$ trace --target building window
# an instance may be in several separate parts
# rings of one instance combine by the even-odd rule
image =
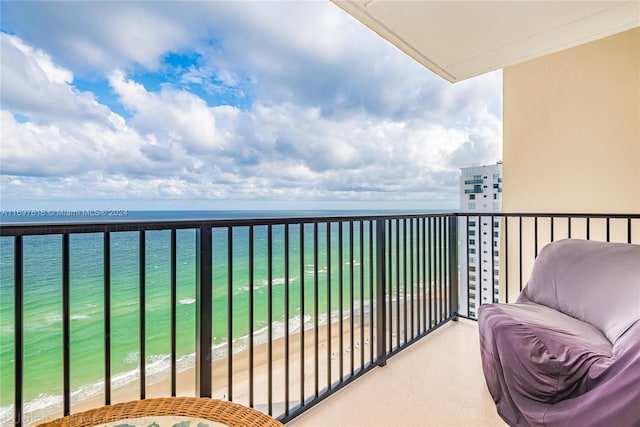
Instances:
[[[472,265],[472,266],[469,267],[469,271],[471,272],[475,272],[476,271],[476,267]]]
[[[469,200],[475,200],[475,194],[470,194],[469,196]],[[494,195],[495,197],[495,194]]]
[[[493,237],[498,238],[499,236],[499,232],[495,231],[493,234]]]
[[[470,239],[469,242],[470,245],[474,245],[476,244],[475,239]]]
[[[469,236],[475,236],[475,230],[470,230],[469,232]]]
[[[496,200],[497,200],[497,195],[495,192],[493,195],[493,199]]]
[[[499,188],[499,184],[495,183],[497,184],[493,184],[493,188],[495,189],[498,189]]]
[[[476,252],[475,248],[470,248],[469,251],[470,254],[475,254]]]
[[[472,226],[476,226],[476,222],[474,221],[469,221],[469,225]]]

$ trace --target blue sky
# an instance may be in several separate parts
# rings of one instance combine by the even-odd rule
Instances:
[[[457,209],[459,168],[476,163],[490,164],[501,158],[501,71],[452,85],[430,72],[328,1],[284,2],[205,1],[189,2],[115,2],[1,2],[0,193],[2,208],[245,209],[365,208],[378,209]]]

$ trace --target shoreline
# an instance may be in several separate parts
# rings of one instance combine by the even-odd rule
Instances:
[[[340,376],[340,350],[339,321],[331,321],[331,340],[329,348],[329,324],[318,324],[318,361],[315,356],[315,342],[316,328],[312,326],[304,331],[304,364],[300,359],[300,331],[289,334],[288,369],[289,388],[285,388],[287,360],[285,356],[286,336],[274,338],[271,344],[272,357],[271,394],[272,414],[276,417],[286,412],[285,400],[288,391],[289,408],[297,406],[303,393],[304,401],[316,395],[316,362],[318,367],[317,376],[318,393],[329,387],[329,365],[331,369],[331,387],[351,375],[351,356],[353,355],[353,369],[355,374],[360,368],[363,355],[365,368],[370,362],[370,346],[376,343],[370,341],[369,316],[363,317],[365,341],[361,343],[360,315],[353,317],[353,350],[351,344],[350,319],[343,319],[342,352],[343,371]],[[269,390],[269,342],[262,342],[253,346],[253,401],[251,406],[250,386],[249,349],[243,349],[232,355],[232,400],[228,394],[228,357],[212,361],[212,398],[228,400],[268,412]],[[24,413],[24,426],[31,426],[62,417],[61,401]],[[195,366],[176,373],[176,396],[195,397]],[[145,398],[169,397],[171,393],[170,371],[164,371],[161,379],[146,385]],[[140,399],[139,380],[111,390],[111,404]],[[104,392],[98,395],[71,404],[72,414],[104,406]],[[304,379],[302,388],[300,378],[304,366]]]

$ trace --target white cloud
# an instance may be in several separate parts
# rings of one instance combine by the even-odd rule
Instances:
[[[75,120],[108,120],[112,119],[107,108],[98,104],[91,93],[77,91],[70,85],[73,80],[73,72],[53,63],[51,57],[42,51],[27,45],[18,37],[0,33],[1,57],[0,72],[2,76],[1,84],[2,92],[2,107],[42,122]]]
[[[2,32],[2,174],[0,181],[3,197],[17,203],[28,198],[66,200],[100,199],[151,200],[374,200],[454,203],[457,199],[459,168],[475,162],[493,162],[501,157],[500,73],[453,85],[442,81],[328,2],[292,3],[192,2],[41,3],[39,8],[26,4],[10,4],[7,10],[14,37]],[[160,73],[163,58],[170,53],[198,55],[200,64],[186,68],[170,83],[145,86],[145,72]],[[124,118],[90,92],[73,87],[77,75],[107,79],[120,110],[129,112]],[[224,104],[225,96],[246,101],[241,108]]]
[[[217,114],[233,119],[234,109],[230,107],[210,107],[200,98],[188,92],[165,86],[157,93],[150,93],[142,85],[131,80],[125,80],[123,72],[114,72],[108,80],[119,97],[121,104],[133,113],[131,121],[135,129],[142,134],[152,134],[165,144],[178,144],[191,152],[203,153],[224,149],[226,141],[230,137],[228,133],[216,127],[216,118]]]

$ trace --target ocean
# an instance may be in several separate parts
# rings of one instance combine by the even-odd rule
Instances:
[[[62,283],[61,236],[29,236],[24,238],[24,390],[25,414],[62,401]],[[327,227],[322,223],[318,228],[318,266],[314,260],[313,225],[305,225],[305,257],[301,261],[298,244],[291,244],[289,255],[289,284],[285,282],[284,226],[273,226],[272,268],[273,337],[283,336],[285,322],[284,291],[288,284],[290,295],[289,327],[292,331],[313,326],[314,276],[318,273],[318,308],[320,324],[326,322],[328,316],[339,319],[338,304],[339,298],[338,277],[342,268],[345,285],[343,289],[344,306],[349,307],[349,268],[348,225],[343,230],[345,244],[342,262],[338,258],[338,223],[332,225],[331,287],[331,309],[327,310]],[[104,275],[102,234],[77,234],[70,237],[71,388],[73,403],[104,393]],[[137,232],[111,233],[111,353],[112,389],[139,380],[139,236]],[[227,229],[215,229],[213,237],[213,348],[215,359],[227,356],[228,303],[230,291],[232,296],[232,342],[234,353],[247,347],[249,332],[248,298],[250,286],[248,228],[239,226],[233,230],[233,262],[231,287],[228,286]],[[146,369],[149,383],[169,376],[170,362],[170,231],[147,231],[145,241],[146,254],[145,277]],[[195,238],[195,230],[177,230],[177,354],[179,371],[193,367],[195,348]],[[14,384],[13,239],[4,236],[0,241],[0,416],[0,425],[11,421]],[[131,221],[150,220],[327,216],[334,215],[399,214],[408,212],[352,211],[241,211],[187,212],[154,211],[150,212],[127,212],[127,216],[109,219]],[[268,284],[267,227],[256,227],[254,233],[254,343],[266,342]],[[360,259],[360,241],[353,239],[354,284],[360,284],[361,263],[369,264],[369,225],[365,222],[364,258]],[[96,221],[95,217],[49,215],[46,221]],[[43,219],[30,216],[3,216],[2,222],[35,222]],[[300,282],[305,275],[305,313],[300,312]],[[290,226],[290,242],[300,242],[300,226]],[[360,286],[354,286],[354,301],[360,301]],[[365,283],[369,283],[369,267],[363,269]],[[354,223],[354,236],[360,236],[359,223]],[[369,289],[365,286],[364,300],[370,300]]]

